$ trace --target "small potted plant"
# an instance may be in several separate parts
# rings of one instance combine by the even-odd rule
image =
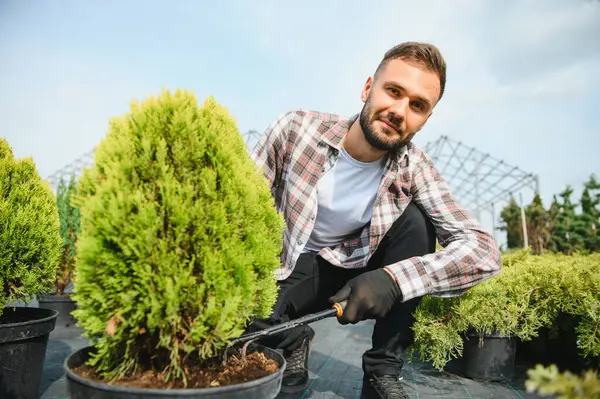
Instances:
[[[461,296],[449,299],[430,296],[425,297],[415,312],[416,322],[414,327],[415,339],[411,352],[418,355],[422,360],[432,362],[434,367],[442,370],[448,362],[458,359],[463,373],[471,378],[489,381],[510,380],[514,374],[514,363],[517,339],[528,340],[535,336],[541,327],[549,325],[556,314],[556,309],[546,306],[538,298],[543,295],[545,284],[539,276],[544,263],[522,251],[506,257],[503,261],[503,269],[499,275],[471,289]]]
[[[229,113],[210,96],[201,107],[190,92],[164,90],[160,95],[132,105],[128,114],[111,120],[109,132],[96,149],[94,166],[85,170],[79,180],[75,204],[80,208],[81,226],[77,247],[73,297],[78,306],[73,315],[92,345],[72,354],[65,362],[68,389],[71,399],[96,397],[109,398],[173,397],[200,398],[274,398],[279,392],[285,361],[278,352],[256,345],[244,352],[230,354],[225,365],[221,360],[222,352],[231,340],[243,333],[250,319],[268,317],[276,299],[277,287],[273,272],[279,267],[284,221],[276,209],[267,182],[250,158],[241,135]]]
[[[54,195],[49,184],[41,179],[31,158],[16,159],[6,139],[0,138],[0,350],[0,398],[38,398],[38,391],[49,334],[54,328],[57,311],[16,305],[26,303],[51,288],[58,265],[60,246],[59,220]]]
[[[54,292],[39,297],[38,301],[41,308],[53,309],[58,311],[59,315],[56,322],[56,327],[68,327],[75,324],[75,320],[72,314],[76,307],[74,302],[67,290],[70,288],[74,266],[76,250],[76,243],[80,227],[79,216],[79,210],[73,203],[72,199],[76,191],[76,178],[73,174],[68,181],[63,178],[60,180],[57,188],[56,203],[58,210],[60,222],[60,233],[62,238],[62,242],[60,262],[54,285]]]
[[[540,341],[541,352],[551,353],[543,363],[564,363],[561,359],[571,352],[570,358],[576,358],[575,362],[565,362],[566,369],[597,367],[600,353],[600,279],[600,254],[566,256],[561,254],[533,255],[524,250],[505,257],[503,270],[498,276],[475,287],[462,296],[448,300],[435,297],[426,297],[416,311],[415,342],[412,351],[439,369],[444,368],[449,361],[459,359],[465,374],[476,379],[497,380],[510,379],[513,373],[516,350],[537,339],[541,332],[557,330],[566,318],[570,320],[567,334],[560,334],[569,338],[567,342],[557,342],[552,350],[550,340]]]
[[[538,257],[539,263],[545,265],[539,271],[539,279],[545,287],[537,299],[543,306],[554,311],[554,316],[548,326],[541,329],[539,336],[530,341],[521,342],[518,348],[526,362],[535,364],[556,365],[559,369],[577,372],[590,368],[600,368],[600,279],[600,253],[563,255],[559,253]]]

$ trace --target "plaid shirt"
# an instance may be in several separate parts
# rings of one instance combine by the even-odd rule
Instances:
[[[424,209],[434,224],[438,240],[443,249],[438,252],[408,259],[385,266],[400,287],[404,301],[428,294],[444,297],[459,296],[467,289],[497,274],[501,267],[500,253],[491,235],[455,201],[448,186],[425,153],[410,143],[395,154],[389,155],[385,161],[384,172],[373,207],[371,222],[364,227],[359,235],[347,239],[333,248],[323,248],[318,254],[332,264],[344,268],[364,268],[389,229],[410,202],[414,201]],[[265,134],[252,153],[252,157],[269,181],[276,206],[285,218],[284,246],[281,255],[282,264],[276,274],[276,279],[285,279],[290,275],[311,234],[317,211],[317,182],[337,161],[342,140],[357,116],[348,119],[337,115],[304,110],[293,110],[280,115],[267,129]]]

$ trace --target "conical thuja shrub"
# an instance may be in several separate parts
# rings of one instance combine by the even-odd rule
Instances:
[[[0,138],[0,313],[1,317],[5,305],[14,305],[16,301],[29,302],[34,296],[49,292],[52,288],[59,261],[61,239],[59,231],[59,219],[54,195],[48,182],[42,180],[31,158],[18,159],[14,157],[13,151],[6,139]]]
[[[276,299],[277,287],[273,272],[279,266],[284,222],[276,210],[266,180],[252,162],[236,125],[225,109],[210,98],[200,107],[192,93],[163,91],[160,95],[132,105],[128,114],[112,120],[107,135],[96,149],[94,166],[85,170],[80,180],[76,202],[80,208],[81,228],[78,239],[74,298],[78,304],[75,316],[97,349],[89,364],[105,378],[119,377],[150,367],[162,372],[166,379],[186,380],[185,366],[191,359],[202,360],[217,355],[231,339],[241,334],[249,317],[268,317]]]

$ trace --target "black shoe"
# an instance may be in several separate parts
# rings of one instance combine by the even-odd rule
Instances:
[[[373,374],[363,375],[363,385],[360,399],[409,399],[409,396],[406,394],[402,385],[400,376],[396,374],[383,374],[379,375]]]
[[[286,360],[287,365],[283,375],[281,390],[282,393],[295,393],[304,390],[308,387],[309,378],[308,367],[308,358],[312,337],[305,337],[300,347],[292,351],[284,350],[283,354]]]

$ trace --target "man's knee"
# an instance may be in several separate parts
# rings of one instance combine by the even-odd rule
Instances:
[[[396,221],[388,233],[390,240],[396,245],[410,242],[411,246],[417,246],[419,254],[431,253],[435,251],[436,241],[436,234],[434,226],[431,220],[418,204],[411,202],[407,206],[402,215]]]
[[[405,218],[405,223],[411,230],[414,235],[431,237],[435,238],[435,230],[432,222],[430,218],[420,206],[413,202],[412,202],[407,205],[405,210],[399,219]]]

